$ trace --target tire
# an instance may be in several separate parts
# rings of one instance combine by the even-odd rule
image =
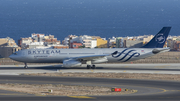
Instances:
[[[87,69],[90,69],[91,67],[91,65],[87,65]]]
[[[96,68],[95,65],[91,65],[93,66],[90,68],[95,69]]]
[[[24,66],[25,69],[29,68],[27,67],[29,66]]]

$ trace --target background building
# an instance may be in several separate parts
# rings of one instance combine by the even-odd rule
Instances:
[[[139,48],[143,46],[143,41],[137,40],[124,40],[124,44],[126,48]]]
[[[148,36],[145,36],[143,39],[143,44],[145,44],[149,42],[154,36],[152,35]]]
[[[70,47],[67,45],[57,45],[52,47],[54,48],[52,49],[68,49]]]
[[[97,45],[97,40],[95,39],[84,39],[83,42],[83,46],[84,44],[85,48],[95,48]]]
[[[124,46],[124,41],[122,40],[125,40],[121,37],[117,37],[116,40],[116,48],[123,48]]]
[[[107,48],[115,48],[116,46],[116,38],[114,37],[110,38],[107,40]]]
[[[18,47],[15,42],[12,38],[6,37],[8,38],[1,38],[0,41],[0,57],[3,58],[7,58],[12,54],[17,51],[21,50],[21,47]]]
[[[23,49],[39,48],[53,48],[54,46],[58,46],[59,48],[59,45],[63,46],[60,44],[60,40],[57,40],[57,38],[54,38],[54,35],[45,36],[44,34],[36,34],[35,33],[31,34],[31,37],[27,38],[22,38],[19,40],[18,41],[18,45]],[[67,48],[67,45],[64,46]]]
[[[84,44],[80,43],[73,42],[72,44],[71,42],[71,47],[70,48],[76,49],[80,47],[80,46],[84,46],[82,45]]]
[[[107,40],[104,38],[98,38],[96,39],[97,41],[97,47],[100,48],[107,48]]]

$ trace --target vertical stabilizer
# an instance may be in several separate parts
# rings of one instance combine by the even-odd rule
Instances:
[[[140,48],[163,48],[163,47],[165,43],[171,28],[172,27],[163,27],[159,32],[159,33],[154,36],[153,39],[150,40],[147,44]]]

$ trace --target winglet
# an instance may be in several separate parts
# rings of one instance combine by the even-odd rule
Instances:
[[[152,40],[150,40],[147,44],[140,48],[163,48],[163,47],[165,43],[171,28],[172,27],[163,27],[159,32],[159,33],[154,36]]]

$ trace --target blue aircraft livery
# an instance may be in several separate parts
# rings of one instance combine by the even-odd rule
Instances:
[[[129,60],[133,57],[137,57],[140,56],[140,53],[136,52],[136,50],[126,49],[124,49],[124,50],[120,52],[116,51],[112,54],[113,55],[111,56],[115,58],[122,57],[118,60],[121,61],[125,62]],[[125,60],[124,60],[127,56],[128,58]],[[124,55],[124,56],[123,57],[123,55]]]

